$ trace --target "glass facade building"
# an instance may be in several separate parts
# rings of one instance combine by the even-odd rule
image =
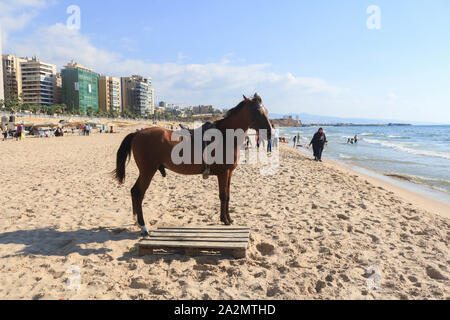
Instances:
[[[98,74],[89,69],[83,67],[72,62],[65,67],[61,72],[62,78],[62,99],[70,111],[78,110],[85,114],[90,110],[93,112],[99,111],[98,77],[99,78]]]

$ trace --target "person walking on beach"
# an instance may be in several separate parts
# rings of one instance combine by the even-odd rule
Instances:
[[[313,150],[314,156],[316,161],[322,162],[321,158],[323,150],[324,147],[327,142],[326,136],[322,128],[319,128],[319,129],[314,135],[309,145],[309,146],[313,145]]]
[[[293,146],[295,149],[296,145],[296,142],[297,136],[294,136],[293,141]]]
[[[259,132],[257,132],[256,135],[256,145],[258,150],[259,150],[260,144],[260,139]]]
[[[269,155],[272,151],[272,147],[273,133],[272,127],[270,128],[271,132],[271,139],[268,139],[267,144],[267,152]]]
[[[8,130],[7,126],[4,126],[2,131],[3,137],[3,141],[6,141],[8,136]]]
[[[16,135],[16,141],[21,140],[22,140],[23,136],[23,132],[24,128],[22,124],[19,124],[17,128]]]
[[[86,124],[85,128],[85,132],[88,137],[90,134],[90,125],[88,124]]]

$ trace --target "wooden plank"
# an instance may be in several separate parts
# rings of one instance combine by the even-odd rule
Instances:
[[[202,232],[204,233],[198,232],[167,232],[156,230],[154,231],[150,231],[150,233],[151,237],[155,236],[156,237],[210,237],[233,238],[243,238],[243,237],[247,238],[249,237],[249,233],[233,233],[211,232]]]
[[[234,230],[214,229],[207,229],[203,230],[197,229],[187,229],[187,230],[179,228],[177,229],[163,229],[159,228],[156,230],[151,230],[153,233],[154,231],[161,232],[170,232],[181,233],[179,232],[188,233],[201,233],[205,232],[216,233],[248,233],[251,231],[249,230],[243,230],[245,229],[239,230]]]
[[[171,251],[176,250],[187,255],[198,255],[203,251],[217,251],[223,254],[230,254],[237,259],[245,257],[249,239],[250,231],[249,227],[241,226],[231,227],[229,226],[218,225],[214,226],[198,226],[176,227],[160,227],[156,230],[150,230],[150,237],[139,241],[138,250],[139,255],[153,254],[155,250],[161,249]]]
[[[248,241],[248,237],[233,238],[211,237],[166,237],[152,236],[148,239],[154,241],[189,241],[210,242],[226,242],[224,243],[231,242],[246,242]]]
[[[211,229],[218,230],[250,230],[250,228],[246,226],[229,226],[221,225],[223,226],[218,225],[220,226],[197,226],[177,227],[173,227],[161,226],[157,228],[160,229],[168,229],[166,230],[174,229],[189,230],[193,229],[202,230],[213,230]]]
[[[156,240],[154,241],[150,239],[146,239],[141,241],[139,245],[143,247],[154,248],[159,248],[170,247],[168,248],[181,247],[186,248],[186,247],[206,249],[246,249],[248,245],[248,242],[209,242],[187,241],[162,241]]]

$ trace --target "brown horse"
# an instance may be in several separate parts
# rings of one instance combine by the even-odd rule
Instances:
[[[133,216],[141,228],[144,235],[148,235],[148,231],[145,225],[142,209],[142,204],[145,192],[148,188],[153,177],[159,169],[165,177],[165,168],[177,173],[187,175],[199,175],[205,171],[206,165],[203,157],[197,165],[194,160],[189,163],[174,164],[172,154],[175,146],[182,142],[182,137],[177,135],[173,131],[157,127],[153,127],[127,135],[121,144],[117,154],[116,168],[114,172],[115,177],[120,184],[124,183],[125,175],[125,164],[132,151],[139,170],[139,176],[131,191],[133,210]],[[234,108],[228,111],[223,119],[214,122],[213,127],[219,131],[225,137],[229,129],[236,131],[240,128],[244,133],[250,128],[257,130],[267,130],[267,138],[271,139],[271,127],[266,110],[262,105],[261,99],[256,93],[252,99],[246,98]],[[219,196],[221,203],[220,219],[226,226],[234,223],[229,214],[229,205],[230,183],[233,170],[237,167],[240,147],[242,142],[235,137],[231,149],[224,142],[220,147],[226,160],[227,152],[233,161],[225,161],[211,164],[209,168],[210,174],[218,176],[219,190]],[[192,148],[194,143],[192,138]]]

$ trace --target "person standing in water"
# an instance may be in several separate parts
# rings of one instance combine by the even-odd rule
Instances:
[[[354,138],[354,143],[356,144],[358,141],[358,137],[356,134]]]
[[[326,136],[322,128],[319,128],[319,129],[314,135],[309,145],[309,146],[313,145],[313,151],[315,159],[315,161],[319,161],[322,162],[321,158],[323,150],[324,147],[327,142]]]

